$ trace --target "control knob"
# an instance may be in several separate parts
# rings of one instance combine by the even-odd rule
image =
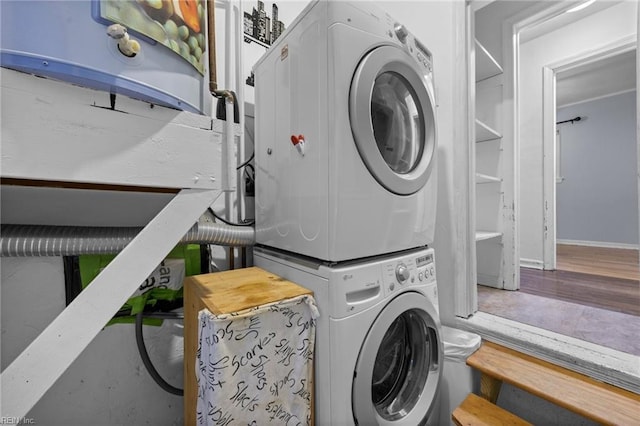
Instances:
[[[401,284],[404,284],[410,277],[410,272],[408,268],[407,268],[405,264],[399,264],[396,268],[396,277]]]
[[[404,25],[397,23],[394,26],[394,31],[400,42],[405,43],[408,35],[408,31],[405,27]]]

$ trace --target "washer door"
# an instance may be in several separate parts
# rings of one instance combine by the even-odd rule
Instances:
[[[382,311],[376,319],[366,337],[357,361],[352,390],[352,403],[355,423],[361,425],[418,425],[425,422],[434,405],[441,378],[443,350],[439,332],[439,323],[436,312],[429,300],[420,293],[408,292],[400,295],[391,301]]]
[[[430,176],[436,141],[435,118],[433,98],[424,71],[412,57],[398,47],[385,45],[370,51],[360,62],[351,84],[349,105],[351,129],[360,155],[369,171],[378,182],[389,191],[401,195],[413,194],[422,188]]]

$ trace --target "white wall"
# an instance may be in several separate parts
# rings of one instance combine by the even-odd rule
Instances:
[[[291,0],[279,1],[275,1],[264,1],[264,5],[268,16],[272,19],[272,5],[275,3],[278,7],[278,19],[284,23],[287,29],[303,9],[311,2],[307,0]],[[266,47],[253,43],[244,43],[243,52],[243,83],[249,76],[253,66],[266,51]],[[254,7],[257,9],[257,0],[243,0],[243,8],[245,12],[251,13]],[[252,87],[245,85],[245,101],[249,103],[254,103],[254,91]]]
[[[118,424],[131,424],[182,425],[182,398],[166,393],[153,382],[142,363],[137,351],[133,324],[108,326],[103,330],[26,416],[37,424],[48,425],[83,425],[110,426]],[[2,290],[1,294],[2,310],[2,366],[3,370],[64,308],[65,302],[62,258],[2,258]],[[161,328],[144,327],[145,339],[150,356],[161,375],[174,386],[182,387],[182,335],[181,322],[166,322]]]
[[[579,122],[558,125],[560,136],[560,156],[559,160],[562,182],[557,184],[557,239],[604,245],[638,246],[638,205],[636,115],[636,90],[558,109],[557,121],[569,120],[577,116],[583,118]]]
[[[635,34],[636,30],[636,14],[637,3],[633,1],[625,1],[572,24],[523,44],[520,53],[520,131],[520,224],[521,258],[542,262],[543,258],[543,146],[542,71],[543,67]]]

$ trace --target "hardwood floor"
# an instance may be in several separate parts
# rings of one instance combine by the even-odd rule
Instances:
[[[579,272],[587,274],[633,280],[640,280],[639,256],[638,250],[581,246],[576,245],[558,244],[556,249],[557,251],[557,270]]]
[[[624,279],[561,270],[551,271],[545,271],[525,268],[521,268],[520,292],[576,303],[583,305],[640,316],[640,282],[636,280]]]
[[[520,291],[531,294],[634,315],[640,315],[640,269],[638,265],[638,250],[581,246],[562,244],[557,244],[557,270],[549,271],[521,268]]]
[[[638,270],[638,250],[629,250],[575,247],[558,246],[557,271],[549,271],[521,268],[520,291],[505,291],[478,285],[478,302],[480,311],[538,327],[621,351],[640,356],[640,340],[637,335],[640,325],[640,274]]]

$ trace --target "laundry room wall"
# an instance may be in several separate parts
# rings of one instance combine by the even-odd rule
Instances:
[[[182,425],[182,398],[165,392],[151,378],[143,364],[137,350],[133,324],[117,324],[104,328],[26,416],[37,424],[58,425],[83,425],[110,426],[116,424],[155,424]],[[0,195],[2,199],[1,223],[89,226],[144,226],[172,198],[172,194],[149,194],[109,192],[96,195],[95,191],[9,187],[3,186]],[[65,278],[62,257],[1,257],[0,262],[0,279],[1,369],[5,369],[65,308]],[[182,323],[166,320],[162,327],[144,327],[145,341],[152,361],[162,376],[171,384],[178,387],[182,387]]]
[[[543,67],[614,42],[636,34],[637,1],[623,1],[601,11],[588,16],[581,20],[522,44],[520,52],[520,186],[520,257],[530,262],[543,264],[543,234],[544,220],[543,197],[543,103],[542,72]]]
[[[251,77],[252,67],[266,51],[268,47],[246,37],[243,46],[243,70],[242,74],[244,84],[244,101],[251,104],[255,102],[253,87],[246,84],[247,80]],[[286,0],[284,1],[263,1],[265,13],[271,19],[273,19],[273,6],[277,6],[278,20],[282,22],[287,29],[295,19],[310,2],[306,0]],[[258,9],[258,0],[244,0],[242,3],[243,13],[251,14]]]
[[[638,208],[636,116],[636,90],[557,109],[557,122],[580,116],[582,121],[558,125],[560,139],[559,164],[562,181],[557,184],[557,236],[558,242],[621,247],[638,247]]]

